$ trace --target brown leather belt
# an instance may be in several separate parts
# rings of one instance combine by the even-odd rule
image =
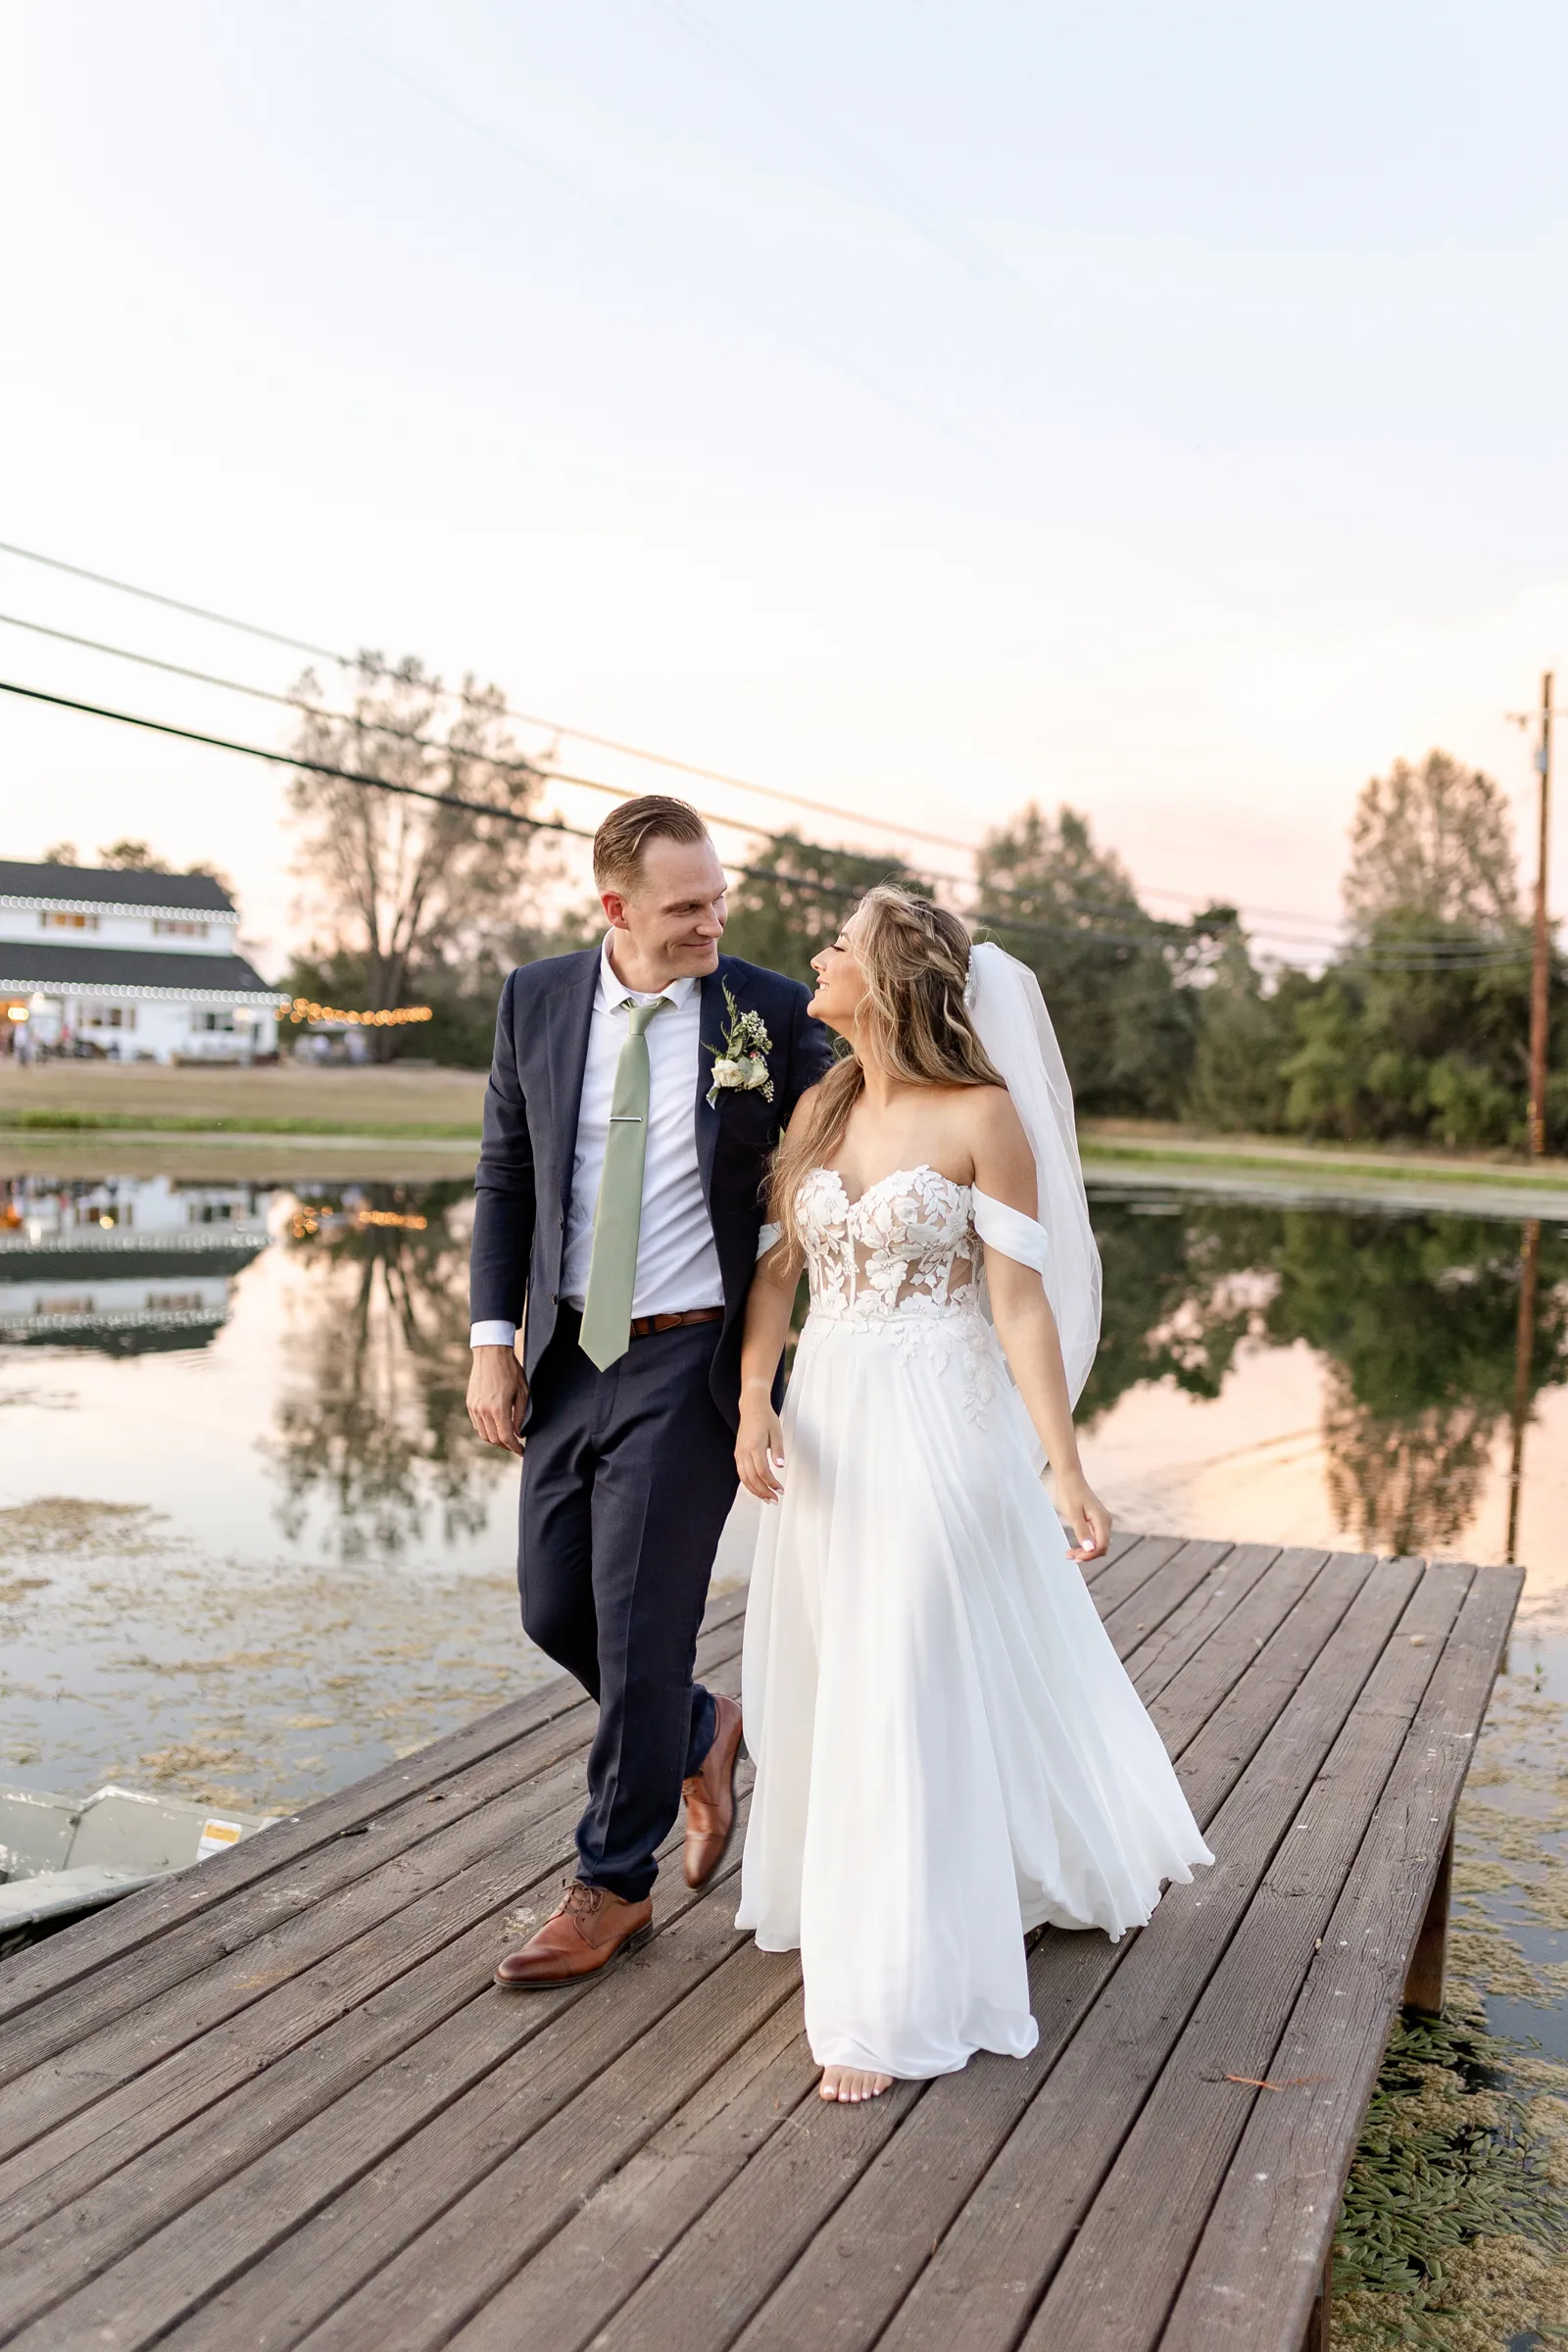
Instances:
[[[630,1323],[630,1336],[635,1339],[688,1325],[700,1325],[723,1320],[723,1307],[714,1306],[705,1308],[633,1317]]]

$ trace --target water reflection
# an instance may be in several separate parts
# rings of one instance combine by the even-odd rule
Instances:
[[[234,1278],[268,1246],[268,1195],[252,1186],[188,1185],[161,1178],[65,1182],[17,1177],[0,1188],[0,1345],[67,1347],[124,1356],[206,1345],[229,1318]]]
[[[1526,1230],[1474,1217],[1123,1199],[1104,1195],[1094,1205],[1105,1271],[1104,1340],[1082,1407],[1090,1430],[1134,1387],[1165,1381],[1198,1397],[1217,1396],[1244,1340],[1281,1348],[1305,1342],[1322,1362],[1320,1420],[1330,1505],[1339,1526],[1368,1548],[1398,1552],[1447,1548],[1472,1525],[1498,1437],[1510,1432],[1509,1554],[1517,1547],[1526,1434],[1542,1392],[1568,1381],[1568,1234],[1533,1220]]]
[[[261,1451],[270,1477],[270,1510],[286,1539],[346,1561],[470,1548],[498,1505],[499,1462],[473,1443],[463,1403],[467,1373],[466,1269],[470,1196],[466,1182],[352,1184],[272,1194],[254,1186],[123,1178],[67,1181],[22,1178],[0,1193],[0,1348],[136,1357],[211,1350],[255,1282],[273,1304],[240,1344],[266,1397],[260,1424],[234,1438]],[[1450,1548],[1464,1538],[1505,1461],[1506,1556],[1519,1548],[1531,1432],[1543,1393],[1568,1383],[1568,1234],[1559,1225],[1102,1191],[1093,1202],[1105,1276],[1104,1335],[1081,1406],[1088,1432],[1122,1426],[1137,1392],[1215,1403],[1214,1432],[1240,1426],[1263,1357],[1302,1346],[1312,1351],[1320,1491],[1339,1538],[1393,1552]],[[169,1421],[167,1475],[172,1492],[179,1479],[183,1404]]]
[[[445,1544],[479,1533],[491,1507],[495,1464],[474,1443],[464,1404],[469,1366],[466,1262],[471,1187],[457,1181],[433,1185],[374,1184],[300,1190],[282,1233],[283,1248],[308,1277],[293,1293],[270,1454],[280,1474],[279,1520],[291,1539],[303,1531],[313,1504],[324,1503],[340,1558],[402,1555],[423,1533],[433,1506]]]

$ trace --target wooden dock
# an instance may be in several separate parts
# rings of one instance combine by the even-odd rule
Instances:
[[[1161,1730],[1218,1860],[1123,1943],[1045,1932],[1030,1950],[1040,2048],[850,2109],[824,2106],[802,2033],[798,1969],[734,1933],[736,1856],[701,1898],[664,1872],[651,1943],[582,1988],[508,1995],[489,1983],[494,1961],[554,1905],[569,1857],[591,1709],[560,1682],[0,1966],[0,2340],[37,2352],[267,2352],[303,2345],[315,2352],[540,2352],[919,2351],[1293,2352],[1329,2332],[1318,2290],[1342,2182],[1402,1986],[1427,2007],[1439,1996],[1449,1825],[1520,1590],[1517,1572],[1145,1537],[1122,1540],[1093,1579],[1100,1610]],[[737,1689],[742,1600],[710,1609],[700,1671],[721,1690]]]

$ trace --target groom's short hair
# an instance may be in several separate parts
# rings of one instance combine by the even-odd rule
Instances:
[[[593,848],[594,876],[597,888],[629,894],[638,882],[646,845],[659,837],[692,846],[709,838],[703,818],[686,803],[671,796],[649,794],[625,802],[607,816],[595,834]]]

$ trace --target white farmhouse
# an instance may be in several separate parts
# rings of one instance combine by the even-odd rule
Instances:
[[[0,1023],[24,1031],[31,1050],[87,1045],[120,1058],[250,1060],[276,1052],[276,1012],[287,1004],[235,951],[236,908],[220,884],[207,875],[0,861]]]

